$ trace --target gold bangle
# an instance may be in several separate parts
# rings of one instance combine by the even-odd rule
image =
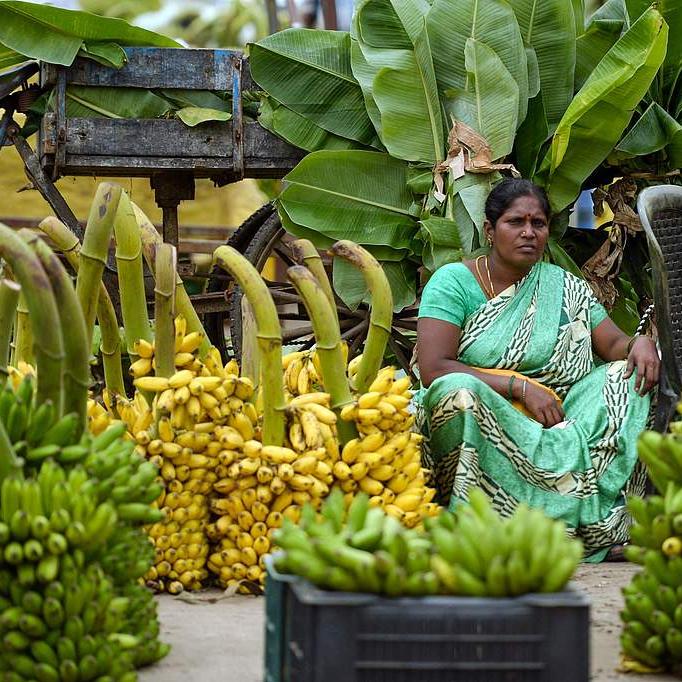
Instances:
[[[526,393],[527,381],[523,379],[522,392],[521,401],[524,406],[525,406],[526,402]]]

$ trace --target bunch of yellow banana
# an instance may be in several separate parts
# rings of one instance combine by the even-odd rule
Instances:
[[[333,466],[340,456],[336,424],[337,418],[330,406],[330,397],[327,392],[312,392],[289,398],[287,409],[287,443],[289,447],[298,453],[308,455],[312,454],[319,459]]]
[[[220,477],[213,488],[219,496],[212,499],[212,511],[220,517],[208,527],[207,533],[217,544],[209,559],[208,566],[223,587],[236,586],[242,592],[260,591],[265,580],[264,555],[272,551],[272,535],[286,517],[297,523],[303,505],[309,501],[318,510],[329,491],[334,480],[332,466],[339,456],[338,443],[335,426],[336,416],[329,406],[330,396],[325,393],[310,393],[291,399],[287,409],[287,447],[265,445],[255,440],[239,441],[239,433],[227,426],[216,428],[226,449],[219,454],[219,464],[215,471]]]
[[[222,446],[215,433],[216,427],[211,423],[197,424],[194,430],[174,431],[169,416],[162,416],[155,425],[156,437],[151,440],[149,432],[138,432],[136,439],[139,447],[144,447],[147,458],[158,466],[165,489],[155,504],[165,512],[165,520],[149,528],[148,532],[155,546],[156,556],[154,565],[146,577],[156,589],[170,591],[176,593],[182,589],[199,589],[208,575],[205,565],[209,550],[209,542],[204,530],[209,520],[209,496],[217,476],[214,471],[218,463],[218,455]]]
[[[428,486],[421,460],[420,444],[423,436],[411,430],[415,419],[408,410],[411,397],[409,377],[395,379],[395,367],[386,367],[381,370],[367,391],[340,412],[342,419],[355,422],[360,437],[347,442],[341,453],[341,459],[334,464],[333,473],[338,485],[346,494],[348,504],[357,490],[370,495],[370,504],[382,507],[409,527],[416,527],[425,516],[437,514],[440,507],[432,501],[436,491]]]
[[[87,404],[87,412],[88,428],[89,432],[96,436],[100,434],[116,421],[113,414],[101,403],[93,398],[89,398]]]
[[[187,333],[186,320],[181,315],[175,318],[175,368],[180,369],[188,369],[198,374],[201,370],[201,364],[197,357],[197,352],[204,339],[203,333],[196,331]],[[155,368],[155,343],[140,339],[134,343],[134,352],[139,358],[132,363],[129,370],[131,375],[135,379],[152,375]]]
[[[7,374],[11,381],[13,389],[16,390],[23,381],[24,377],[28,376],[35,379],[36,375],[36,370],[34,366],[22,360],[19,360],[16,367],[10,365],[7,368]]]
[[[298,396],[320,390],[322,383],[318,357],[314,350],[291,352],[283,356],[282,361],[284,376],[284,384],[287,395]]]

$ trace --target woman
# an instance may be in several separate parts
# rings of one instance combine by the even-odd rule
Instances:
[[[660,364],[655,344],[649,336],[628,337],[611,321],[586,282],[556,266],[541,262],[549,234],[550,205],[543,191],[527,180],[508,179],[495,186],[486,203],[485,235],[491,252],[476,259],[443,266],[428,281],[421,301],[418,326],[419,368],[423,389],[418,396],[429,446],[426,456],[433,469],[441,501],[453,508],[458,500],[465,500],[470,486],[481,486],[501,514],[507,515],[522,501],[566,522],[582,540],[591,561],[620,557],[630,523],[624,504],[626,494],[643,494],[644,472],[637,464],[636,438],[647,422],[651,389],[657,384]]]

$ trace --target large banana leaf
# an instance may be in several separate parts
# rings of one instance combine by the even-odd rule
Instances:
[[[133,26],[122,20],[97,16],[89,13],[16,0],[3,0],[0,4],[0,44],[26,56],[55,64],[70,65],[87,40],[98,43],[113,42],[122,45],[137,46],[182,47],[179,43],[165,36]]]
[[[663,149],[674,142],[675,138],[682,130],[682,126],[658,104],[653,102],[644,113],[617,144],[613,156],[617,159],[622,159],[651,154]]]
[[[485,218],[485,201],[492,188],[501,178],[500,174],[496,172],[490,173],[467,173],[462,177],[451,182],[448,191],[448,197],[446,211],[446,217],[454,221],[457,226],[459,240],[461,247],[465,254],[469,254],[478,248],[483,241],[483,229]]]
[[[287,185],[280,197],[280,202],[293,222],[335,239],[350,239],[361,244],[390,246],[395,249],[409,249],[411,241],[417,230],[417,223],[411,212],[412,196],[407,187],[407,164],[381,152],[353,151],[318,151],[307,155],[285,178]]]
[[[66,111],[68,117],[145,118],[157,118],[165,115],[172,107],[167,101],[150,91],[136,88],[127,88],[71,86],[67,88]],[[49,101],[52,106],[54,97]]]
[[[617,41],[629,25],[629,20],[625,0],[606,0],[608,1],[593,14],[584,34],[577,39],[576,49],[575,87],[580,88],[607,52]]]
[[[127,57],[125,51],[118,43],[109,42],[85,41],[82,46],[78,56],[84,56],[107,66],[118,69],[123,67],[127,61]]]
[[[394,311],[397,312],[414,303],[416,299],[417,271],[416,264],[410,261],[405,260],[398,262],[380,262],[391,287]],[[370,294],[363,278],[358,276],[357,269],[343,259],[335,258],[333,262],[333,285],[335,290],[344,303],[353,311],[362,303],[370,303]]]
[[[321,31],[305,29],[289,29],[269,36],[250,47],[250,67],[253,78],[271,97],[328,132],[369,145],[373,144],[376,134],[365,108],[363,94],[351,71],[350,62],[350,37],[348,33],[336,31]]]
[[[501,159],[511,153],[517,128],[519,89],[516,81],[506,68],[497,54],[486,44],[470,37],[466,42],[464,50],[467,75],[465,89],[448,91],[449,98],[446,107],[454,119],[464,122],[483,136],[491,148],[493,160]]]
[[[517,168],[523,177],[534,178],[543,145],[549,139],[549,128],[546,117],[542,95],[538,94],[530,101],[526,118],[518,130],[515,140],[515,148],[514,157],[516,161]]]
[[[361,146],[356,141],[333,134],[318,126],[310,120],[298,114],[270,97],[264,96],[262,100],[258,118],[260,125],[286,140],[291,144],[308,151],[315,151],[323,149],[352,149]]]
[[[518,21],[523,39],[526,45],[534,48],[537,58],[544,106],[550,131],[553,131],[570,103],[574,93],[573,85],[575,58],[576,22],[572,0],[509,0]]]
[[[429,42],[424,19],[429,6],[424,0],[370,0],[358,8],[355,23],[359,44],[366,62],[364,81],[369,77],[369,66],[375,70],[370,93],[380,114],[380,134],[382,142],[392,156],[411,161],[439,162],[443,158],[445,151],[444,125]]]
[[[418,236],[424,243],[422,254],[422,261],[427,270],[433,273],[443,264],[460,261],[463,255],[462,245],[457,224],[453,220],[433,216],[419,222],[420,228]]]
[[[381,114],[376,104],[372,91],[373,80],[377,70],[368,64],[364,56],[361,47],[356,39],[351,38],[351,66],[354,77],[356,78],[362,90],[365,106],[369,117],[377,133],[381,136]]]
[[[518,122],[522,121],[526,115],[529,86],[524,43],[514,12],[506,0],[435,0],[427,17],[427,28],[431,45],[438,86],[441,92],[453,89],[462,90],[467,87],[470,71],[465,62],[465,46],[470,38],[482,42],[498,55],[507,72],[511,74],[518,87]]]
[[[559,211],[574,201],[583,183],[611,151],[629,123],[634,109],[647,91],[665,57],[668,32],[668,28],[660,14],[653,8],[643,14],[606,54],[578,93],[563,117],[554,135],[551,147],[544,160],[542,169],[553,210]]]
[[[287,233],[302,239],[309,239],[319,250],[329,249],[338,239],[328,237],[321,233],[306,227],[299,225],[292,220],[279,200],[277,202],[278,214],[282,224]],[[396,249],[386,246],[380,246],[365,244],[364,247],[376,258],[382,261],[395,262],[400,261],[411,255],[411,251],[407,249]]]
[[[657,0],[655,7],[662,15],[669,27],[672,38],[669,42],[665,61],[664,76],[664,81],[668,82],[677,72],[682,61],[682,0]],[[643,14],[651,4],[650,0],[625,0],[630,18],[633,21]]]
[[[0,72],[11,67],[26,61],[26,57],[23,55],[15,51],[0,44]]]
[[[585,5],[584,0],[572,0],[572,4],[574,15],[576,34],[576,36],[581,36],[585,29]]]

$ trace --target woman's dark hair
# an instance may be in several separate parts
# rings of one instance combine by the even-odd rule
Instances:
[[[495,186],[490,193],[485,204],[485,215],[493,227],[501,216],[517,198],[524,196],[534,196],[538,200],[547,219],[551,218],[551,208],[545,191],[527,179],[517,178],[506,178]]]

